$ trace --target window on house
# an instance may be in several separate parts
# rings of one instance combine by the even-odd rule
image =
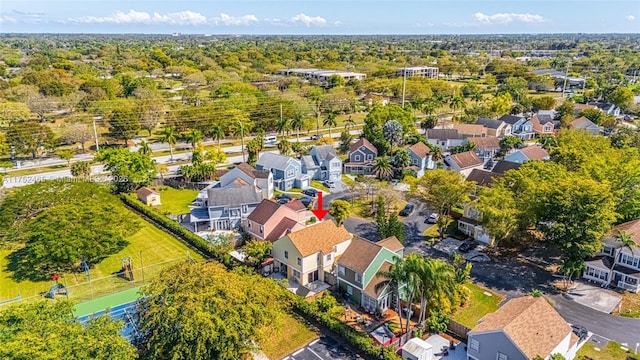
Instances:
[[[332,254],[327,254],[326,256],[326,260],[329,261],[331,261],[332,257]]]
[[[347,285],[347,294],[349,295],[353,295],[353,288],[349,285]]]
[[[367,157],[368,160],[372,160],[373,159],[373,155],[372,154],[368,154]]]
[[[300,273],[299,271],[294,269],[293,272],[293,274],[294,278],[298,279],[300,277]]]
[[[293,170],[288,170],[287,172],[287,176],[288,178],[296,176],[295,175],[295,171]]]
[[[360,155],[356,154],[355,156],[354,154],[354,161],[356,161],[356,162],[360,161]]]
[[[479,350],[479,341],[475,339],[470,339],[469,345],[469,349],[470,349],[473,351],[478,352]]]
[[[242,212],[244,213],[248,213],[248,205],[242,205]]]
[[[497,360],[508,360],[508,356],[502,353],[498,352],[497,355]]]
[[[302,265],[302,260],[299,256],[297,259],[297,263],[298,265]]]
[[[251,222],[248,222],[248,228],[251,229]]]
[[[338,271],[339,275],[345,275],[345,268],[344,266],[338,265]]]
[[[357,273],[356,272],[355,278],[356,282],[360,283],[362,282],[362,278],[361,274]]]
[[[260,233],[262,234],[264,230],[264,226],[261,225],[260,228]]]
[[[288,251],[284,251],[284,258],[287,259],[288,259]]]

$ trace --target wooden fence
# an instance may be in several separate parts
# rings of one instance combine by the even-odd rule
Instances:
[[[448,331],[458,337],[465,340],[465,343],[467,340],[467,335],[470,330],[471,332],[471,329],[453,320],[450,320],[448,325],[447,330]]]

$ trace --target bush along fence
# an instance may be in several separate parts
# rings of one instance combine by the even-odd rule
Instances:
[[[285,290],[286,294],[290,294],[294,310],[309,321],[315,322],[325,327],[343,340],[350,346],[357,350],[368,359],[379,359],[381,352],[381,347],[374,342],[370,337],[355,330],[329,314],[317,311],[310,302],[297,295]],[[218,260],[230,269],[241,265],[227,254],[218,254],[214,252],[211,245],[208,241],[193,233],[176,222],[155,211],[142,203],[132,195],[122,194],[121,199],[128,207],[136,212],[158,227],[163,229],[174,236],[197,250],[207,258]],[[384,360],[396,360],[401,359],[390,349],[384,349]]]

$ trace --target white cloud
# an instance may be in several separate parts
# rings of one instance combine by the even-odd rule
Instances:
[[[153,21],[156,23],[164,23],[182,25],[198,25],[207,23],[207,18],[201,14],[196,12],[188,11],[179,11],[181,12],[169,13],[165,15],[158,14],[156,11],[153,16]]]
[[[507,24],[516,21],[528,23],[535,23],[544,22],[545,20],[543,16],[535,14],[523,13],[522,14],[516,13],[497,13],[492,15],[488,15],[480,12],[473,14],[473,18],[478,22],[485,24]]]
[[[15,18],[7,16],[0,16],[0,23],[15,23],[18,21]]]
[[[207,18],[200,13],[189,11],[184,11],[164,14],[160,14],[154,11],[153,15],[146,12],[141,12],[131,9],[127,12],[117,11],[112,15],[103,17],[91,16],[87,16],[76,18],[70,18],[69,21],[77,23],[92,23],[139,24],[163,24],[186,25],[197,25],[207,23]]]
[[[635,21],[635,16],[631,15],[629,15],[625,17],[628,21]]]
[[[238,26],[239,25],[250,25],[261,21],[254,15],[250,14],[236,17],[236,16],[229,15],[222,12],[219,16],[212,19],[213,24],[218,25],[222,24],[227,26],[232,25]]]
[[[316,17],[306,15],[303,13],[299,13],[301,14],[296,15],[289,19],[290,22],[295,23],[301,23],[307,25],[305,26],[310,26],[312,25],[317,26],[321,26],[326,25],[327,21],[327,20],[319,16],[314,16]]]

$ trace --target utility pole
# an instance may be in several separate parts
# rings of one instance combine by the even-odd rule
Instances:
[[[407,75],[406,64],[403,70],[403,83],[402,100],[402,108],[404,109],[405,100],[406,82],[406,77]]]
[[[95,118],[93,118],[93,128],[95,140],[96,147],[96,151],[100,150],[99,149],[99,144],[97,132],[96,123]]]
[[[566,68],[564,81],[562,93],[562,98],[564,98],[565,97],[566,87],[568,79],[568,73],[570,64],[570,60],[569,60]]]
[[[283,121],[283,107],[281,103],[280,105],[280,121],[281,125]],[[283,134],[282,132],[283,139],[285,136],[284,131],[285,133],[284,127],[283,129]]]
[[[244,129],[243,125],[241,121],[237,122],[239,123],[241,132],[241,143],[243,159],[243,162],[246,162],[245,152],[244,133]]]

